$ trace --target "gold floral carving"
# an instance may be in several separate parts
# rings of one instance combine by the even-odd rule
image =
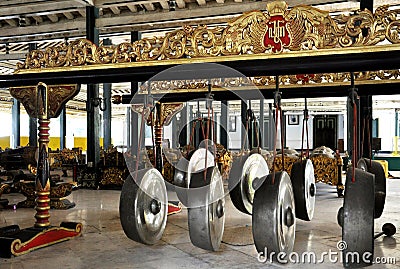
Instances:
[[[183,109],[184,105],[184,103],[176,102],[172,102],[174,103],[161,103],[159,107],[160,107],[159,117],[155,117],[154,113],[151,112],[152,108],[149,106],[144,107],[143,104],[132,104],[131,107],[132,111],[136,113],[142,115],[143,113],[143,117],[147,119],[146,122],[149,126],[153,125],[165,126],[169,125],[174,115]]]
[[[124,182],[128,172],[126,168],[109,167],[104,170],[100,183],[102,185],[109,185],[122,186]]]
[[[338,184],[338,177],[341,176],[341,169],[342,161],[340,157],[337,158],[328,156],[323,154],[318,154],[310,157],[314,167],[315,181],[317,182],[321,182],[332,185],[337,186]]]
[[[48,88],[48,118],[56,118],[60,113],[62,109],[63,105],[76,95],[77,95],[80,89],[80,86],[76,84],[70,85],[49,85]],[[36,86],[26,86],[22,87],[11,87],[10,90],[11,95],[22,103],[26,111],[30,116],[34,118],[38,118],[37,103],[38,105]]]
[[[367,10],[356,10],[349,15],[331,15],[327,12],[310,6],[299,5],[289,9],[284,1],[275,1],[267,4],[266,11],[255,11],[246,13],[228,22],[226,26],[212,28],[202,25],[196,27],[188,26],[169,32],[161,37],[146,38],[130,43],[122,43],[118,45],[97,46],[86,39],[75,40],[66,45],[65,44],[40,50],[33,50],[27,56],[24,62],[17,65],[17,69],[33,69],[75,66],[126,63],[161,60],[168,60],[223,56],[261,54],[276,54],[297,51],[308,51],[312,52],[323,49],[337,49],[350,47],[373,46],[379,44],[398,44],[400,40],[400,34],[398,29],[400,24],[400,9],[389,10],[389,6],[382,6],[377,8],[374,14]]]
[[[308,74],[286,75],[279,76],[279,83],[281,88],[290,87],[298,85],[308,85],[317,87],[324,85],[331,85],[348,83],[350,86],[351,77],[350,73],[323,73],[319,74]],[[259,76],[257,77],[247,77],[225,78],[211,79],[210,81],[213,91],[217,92],[221,90],[242,88],[246,89],[250,87],[257,87],[260,89],[268,88],[275,89],[276,85],[275,82],[276,76]],[[160,81],[153,81],[151,84],[151,92],[155,94],[177,93],[196,92],[194,91],[204,92],[208,91],[208,80],[201,79],[191,80],[192,81],[184,80]],[[371,83],[375,81],[381,83],[390,83],[397,80],[400,80],[400,70],[381,70],[377,71],[354,72],[355,80],[357,81],[357,85]],[[148,94],[147,87],[141,86],[138,94]]]
[[[295,156],[284,156],[284,171],[286,171],[290,176],[291,174],[291,172],[293,164],[299,161],[299,157]],[[282,156],[277,155],[275,158],[274,163],[274,167],[275,171],[282,171],[283,169]]]

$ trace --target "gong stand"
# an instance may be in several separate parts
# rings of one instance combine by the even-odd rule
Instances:
[[[282,169],[282,171],[285,171],[284,147],[284,136],[283,132],[284,128],[283,123],[283,114],[281,106],[282,92],[279,91],[279,76],[276,76],[275,80],[276,84],[276,91],[274,92],[274,96],[275,118],[275,137],[273,153],[273,157],[274,163],[272,169],[272,184],[274,184],[275,174],[275,164],[277,153],[277,146],[278,120],[280,124],[280,131],[281,147]]]
[[[82,224],[74,222],[63,222],[58,226],[51,226],[49,221],[50,215],[50,188],[48,151],[50,118],[58,117],[64,104],[79,92],[79,87],[76,85],[64,85],[48,86],[42,82],[35,86],[19,88],[14,88],[10,90],[11,95],[22,103],[30,117],[38,119],[39,155],[37,164],[36,185],[36,212],[35,217],[36,221],[33,227],[24,229],[20,229],[18,225],[14,225],[1,228],[0,247],[0,257],[10,258],[13,255],[18,256],[39,248],[47,246],[73,238],[81,235],[82,229]]]
[[[372,173],[375,177],[375,199],[374,214],[374,218],[378,218],[382,215],[385,203],[386,195],[386,177],[385,172],[382,166],[379,162],[372,160],[371,132],[370,127],[371,114],[370,108],[364,108],[370,110],[363,114],[365,115],[363,119],[361,143],[361,150],[360,155],[361,157],[356,166],[366,172]],[[367,149],[369,158],[364,158],[364,149],[364,144],[367,144]],[[367,141],[365,141],[365,133],[367,136]]]
[[[195,151],[190,158],[187,171],[188,177],[186,184],[188,207],[188,220],[189,234],[192,244],[200,248],[212,251],[217,251],[221,243],[224,229],[225,217],[225,203],[223,181],[219,170],[216,164],[216,152],[215,133],[212,103],[213,101],[213,96],[211,92],[211,84],[209,81],[208,86],[208,92],[206,98],[206,106],[208,114],[205,139],[205,148],[200,148]],[[212,146],[211,154],[209,148],[209,135],[211,132]]]
[[[348,245],[343,251],[343,263],[345,267],[363,267],[372,264],[374,251],[374,212],[375,200],[370,198],[375,196],[375,175],[365,171],[356,167],[359,156],[358,153],[358,96],[354,84],[354,75],[351,73],[352,86],[350,93],[348,102],[352,115],[352,127],[351,131],[353,140],[352,157],[352,166],[347,170],[344,203],[343,207],[339,209],[338,216],[338,221],[342,228],[342,240]],[[355,252],[360,257],[368,257],[364,259],[355,260],[349,257]]]
[[[294,246],[296,225],[295,202],[294,193],[291,180],[288,174],[284,169],[284,161],[283,163],[283,171],[276,172],[274,167],[272,173],[266,176],[262,181],[260,185],[256,188],[253,201],[252,222],[252,229],[255,246],[258,252],[266,257],[271,257],[271,253],[286,253],[287,255],[292,252]],[[278,120],[280,119],[282,128],[281,92],[279,92],[279,78],[277,75],[276,80],[276,90],[274,94],[274,105],[276,109],[275,130],[277,134]],[[283,144],[283,133],[281,129],[282,157],[282,162],[284,157]],[[276,155],[276,150],[277,138],[276,136],[274,147],[274,162]],[[272,257],[275,261],[278,257]]]
[[[301,153],[300,157],[298,161],[294,163],[291,169],[291,179],[294,192],[296,211],[296,217],[305,221],[309,221],[313,218],[315,203],[315,195],[316,191],[314,169],[313,164],[309,158],[309,147],[308,124],[308,118],[309,118],[307,106],[307,99],[305,99],[304,118],[303,117],[302,134]],[[306,132],[307,146],[306,153],[303,158],[304,142],[304,135]]]
[[[306,153],[305,156],[307,160],[309,157],[309,138],[308,125],[309,115],[307,107],[307,98],[305,98],[305,107],[303,113],[304,117],[303,120],[302,131],[302,135],[301,154],[301,158],[303,158],[304,140],[304,133],[306,133],[307,145]]]

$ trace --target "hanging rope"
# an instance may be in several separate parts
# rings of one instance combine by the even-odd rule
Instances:
[[[283,138],[282,125],[283,127],[282,121],[281,100],[281,94],[279,91],[279,76],[275,77],[276,86],[276,90],[274,93],[274,97],[275,117],[275,136],[276,136],[274,144],[273,154],[273,158],[274,162],[273,163],[272,174],[272,178],[271,183],[274,184],[276,171],[275,170],[275,165],[277,153],[277,144],[278,136],[277,138],[278,128],[278,121],[280,117],[281,125],[281,136],[282,166],[284,171],[284,157],[283,142]]]
[[[245,131],[242,136],[242,143],[241,154],[240,154],[242,157],[245,149],[245,145],[247,144],[248,146],[248,140],[245,138],[248,138],[249,122],[248,113],[246,109],[245,124]]]
[[[368,154],[370,165],[371,168],[372,164],[372,151],[371,142],[370,119],[370,115],[369,111],[368,111],[366,116],[363,119],[362,137],[361,144],[360,155],[363,156],[364,154],[365,133],[365,131],[366,131],[368,142],[368,146],[367,151],[368,149]]]
[[[135,170],[134,181],[138,180],[137,179],[138,170],[139,166],[140,152],[143,136],[143,131],[145,122],[144,121],[145,110],[146,108],[144,104],[141,114],[141,123],[139,135],[138,147],[137,151],[136,160]]]
[[[355,182],[355,168],[358,157],[357,134],[358,129],[357,127],[358,121],[357,104],[356,100],[357,98],[357,94],[354,87],[354,73],[351,73],[351,86],[352,84],[351,93],[351,100],[353,107],[353,141],[352,164],[352,182]]]
[[[307,98],[305,98],[305,105],[303,122],[302,131],[302,136],[301,153],[301,158],[303,157],[304,141],[304,132],[306,133],[307,147],[306,151],[306,155],[305,155],[308,160],[309,156],[309,141],[308,126],[308,122],[309,116],[307,106]]]

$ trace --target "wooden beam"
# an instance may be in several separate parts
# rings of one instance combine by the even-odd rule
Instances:
[[[94,0],[72,0],[79,4],[83,6],[90,5],[92,6],[95,5]]]
[[[6,27],[0,28],[0,41],[12,43],[17,42],[29,42],[41,40],[48,40],[60,38],[71,37],[84,37],[86,32],[85,28],[86,24],[85,19],[81,18],[72,20],[66,20],[61,22],[55,23],[43,23],[39,25],[33,25],[25,27]]]
[[[0,54],[0,61],[19,60],[22,60],[26,58],[26,53],[10,53],[8,54]]]
[[[62,0],[54,0],[50,1],[42,1],[32,5],[25,1],[26,4],[22,3],[16,4],[10,4],[5,6],[1,5],[0,8],[0,19],[16,18],[22,15],[29,16],[35,16],[52,14],[57,13],[77,11],[78,7],[72,1]]]
[[[18,25],[18,23],[16,19],[5,19],[6,22],[11,26],[17,27]]]
[[[197,3],[201,6],[206,5],[206,0],[197,0]]]
[[[40,16],[33,16],[34,20],[38,23],[42,23],[43,22],[43,18]]]
[[[86,10],[84,9],[78,9],[78,11],[81,16],[85,18],[86,16]]]
[[[72,20],[74,19],[74,15],[70,12],[63,12],[63,14],[67,19]]]
[[[134,13],[138,12],[137,11],[137,7],[134,5],[129,5],[127,6],[130,11]]]
[[[185,8],[186,6],[186,4],[184,0],[176,0],[177,6],[181,9]]]
[[[58,16],[55,14],[48,14],[47,16],[53,23],[58,22]]]
[[[148,3],[144,4],[144,5],[147,11],[154,11],[155,9],[154,5],[151,3]]]
[[[163,0],[159,2],[163,9],[168,10],[169,10],[169,5],[167,1],[168,0]]]
[[[119,8],[115,6],[111,6],[113,7],[110,7],[111,11],[116,15],[120,14],[121,12]]]

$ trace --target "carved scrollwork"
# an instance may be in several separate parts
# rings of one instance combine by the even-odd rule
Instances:
[[[224,56],[248,54],[271,54],[284,53],[290,51],[312,51],[324,49],[371,46],[383,43],[400,44],[400,9],[390,10],[388,6],[379,6],[374,14],[367,10],[357,10],[348,15],[331,16],[327,11],[323,11],[313,7],[301,5],[289,9],[284,1],[275,1],[267,4],[266,11],[254,11],[246,13],[228,22],[226,26],[212,28],[202,25],[196,27],[188,26],[169,32],[163,36],[146,38],[130,43],[124,43],[117,45],[97,46],[86,39],[74,40],[67,45],[63,44],[43,50],[33,50],[27,56],[24,63],[19,63],[16,69],[54,68],[64,66],[78,66],[98,64],[108,64],[175,59]]]
[[[48,88],[48,117],[53,118],[57,117],[61,111],[63,105],[72,98],[79,92],[80,86],[75,84],[76,85],[49,85]],[[23,87],[14,87],[10,88],[10,94],[22,103],[28,115],[34,118],[38,118],[37,97],[37,91],[36,86],[25,86]]]

